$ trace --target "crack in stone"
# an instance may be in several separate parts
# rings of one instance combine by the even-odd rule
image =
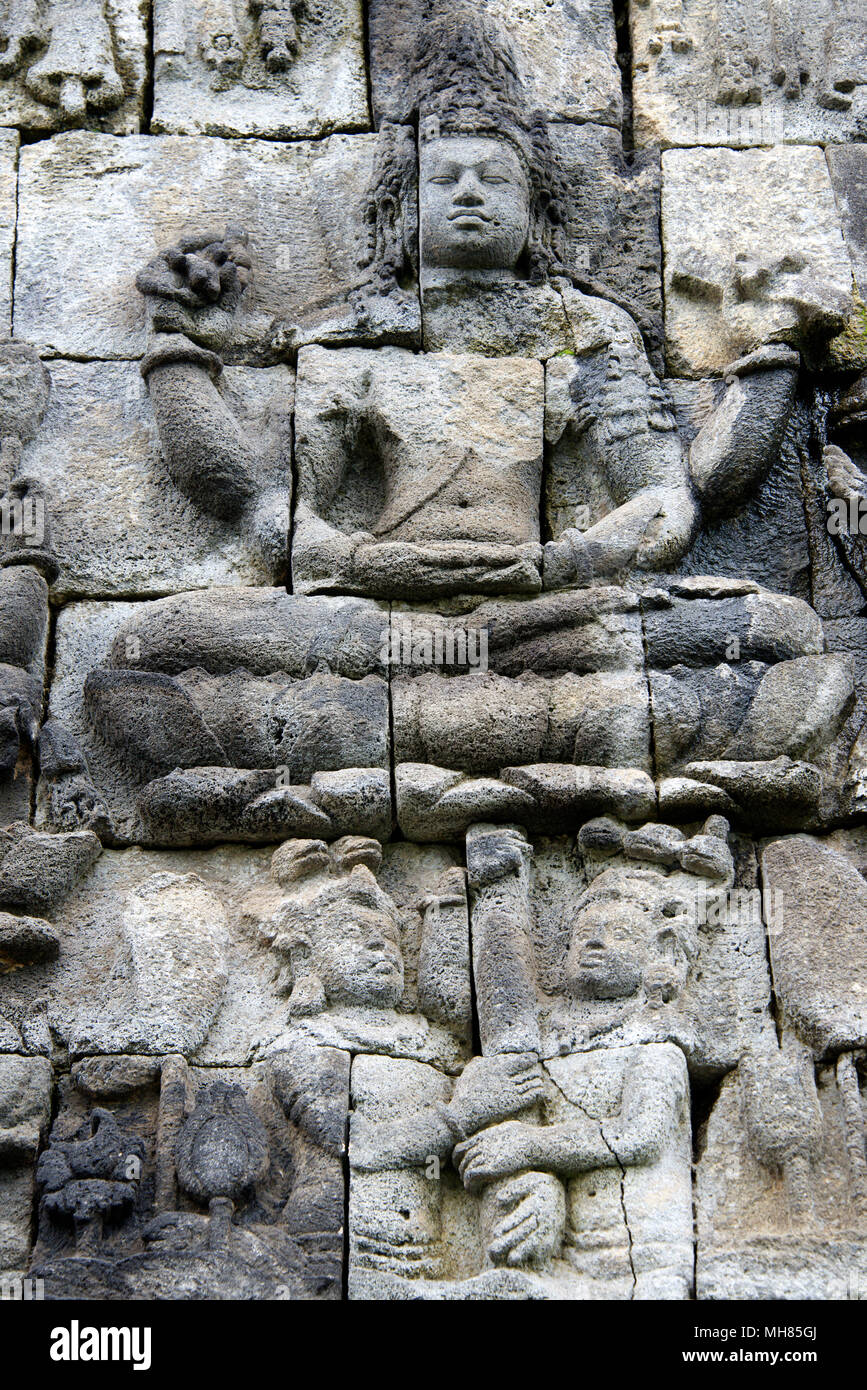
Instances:
[[[628,1244],[628,1257],[633,1288],[629,1299],[634,1298],[637,1281],[633,1255],[634,1244],[628,1218],[625,1196],[625,1185],[626,1169],[606,1135],[601,1121],[589,1113],[578,1099],[567,1096],[551,1073],[547,1063],[543,1062],[543,1067],[552,1084],[567,1105],[577,1107],[586,1118],[598,1126],[600,1138],[614,1159],[620,1174],[620,1203]]]

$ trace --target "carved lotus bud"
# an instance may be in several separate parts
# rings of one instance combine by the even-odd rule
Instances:
[[[268,1144],[264,1126],[250,1109],[240,1086],[216,1082],[200,1093],[195,1109],[181,1130],[176,1147],[178,1181],[185,1192],[196,1201],[206,1204],[217,1198],[235,1200],[265,1172],[268,1160]]]

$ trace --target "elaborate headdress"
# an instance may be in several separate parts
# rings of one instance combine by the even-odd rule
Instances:
[[[289,841],[272,856],[271,875],[288,892],[274,917],[259,930],[281,961],[277,990],[290,996],[290,1017],[318,1014],[327,1006],[324,991],[312,957],[318,940],[327,939],[332,931],[335,914],[368,909],[383,915],[400,931],[400,914],[392,898],[379,885],[374,875],[382,860],[381,844],[367,837],[344,836],[329,847],[323,841]]]
[[[528,167],[533,163],[532,127],[516,56],[507,35],[493,19],[469,10],[454,9],[427,21],[419,33],[408,90],[411,113],[418,121],[422,140],[442,135],[487,134],[511,141]]]

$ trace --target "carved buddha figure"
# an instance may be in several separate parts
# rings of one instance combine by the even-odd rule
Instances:
[[[736,505],[761,481],[779,449],[796,389],[798,354],[774,342],[731,364],[726,394],[685,451],[667,393],[651,368],[638,324],[615,295],[567,270],[561,236],[569,189],[555,159],[545,121],[528,111],[509,40],[473,15],[457,11],[423,28],[410,92],[419,118],[420,244],[407,245],[414,174],[396,156],[395,129],[386,128],[366,222],[374,227],[366,281],[353,301],[400,292],[409,269],[420,261],[422,285],[457,283],[473,295],[492,283],[544,288],[564,309],[575,346],[562,429],[574,442],[576,469],[587,477],[591,524],[541,543],[543,372],[538,360],[413,353],[399,348],[301,349],[295,425],[298,485],[292,542],[292,578],[295,591],[426,601],[454,595],[534,595],[544,607],[547,591],[621,583],[624,609],[633,608],[642,572],[670,569],[689,547],[702,520]],[[212,346],[226,341],[252,271],[242,232],[191,237],[152,262],[137,282],[151,305],[154,336],[144,366],[169,470],[178,486],[204,508],[247,526],[279,582],[288,567],[288,461],[282,479],[259,456],[258,441],[244,432],[214,383],[223,365]],[[778,681],[797,703],[822,672],[791,662]],[[498,615],[498,641],[521,645],[522,604]],[[143,649],[137,672],[113,672],[110,698],[124,704],[124,680],[139,684],[150,657]],[[757,753],[743,740],[736,757],[769,759],[792,753],[783,737]],[[207,667],[189,633],[172,671]],[[221,622],[236,608],[240,634],[249,593],[221,594]],[[511,431],[496,392],[506,389],[498,372],[511,373],[509,403],[522,425]],[[832,736],[851,692],[851,680],[823,724]],[[743,589],[729,598],[751,633],[750,597]],[[241,683],[251,664],[240,635],[232,678]],[[689,668],[709,665],[701,637],[695,651],[677,658]],[[768,660],[748,636],[739,648],[742,661]],[[262,755],[244,747],[234,765],[259,767]],[[816,647],[796,640],[782,655],[800,659]],[[208,644],[206,605],[199,604],[201,643]],[[366,340],[361,311],[354,341]],[[555,604],[548,627],[561,627]],[[548,701],[558,724],[556,691]],[[709,663],[724,661],[724,644]],[[545,656],[541,672],[556,675]],[[179,745],[178,765],[190,765]]]

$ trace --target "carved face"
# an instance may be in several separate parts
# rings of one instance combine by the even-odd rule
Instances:
[[[564,969],[564,987],[574,998],[609,1000],[630,998],[643,988],[659,1003],[673,999],[684,983],[689,966],[682,944],[694,905],[693,894],[677,890],[671,880],[641,881],[628,888],[615,870],[620,883],[595,887],[592,899],[579,909],[573,928]]]
[[[478,137],[447,137],[430,142],[422,148],[420,176],[421,243],[422,264],[432,267],[463,269],[514,269],[528,239],[530,220],[530,199],[528,181],[517,152],[507,141]]]
[[[328,1002],[358,1004],[380,1007],[394,1007],[403,993],[404,972],[397,926],[387,914],[372,907],[348,903],[328,915],[327,930],[320,934],[315,951],[315,966]]]

